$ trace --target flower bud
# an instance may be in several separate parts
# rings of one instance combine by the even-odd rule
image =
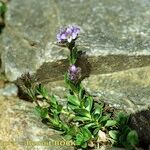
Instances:
[[[68,74],[69,78],[72,82],[76,84],[78,81],[81,75],[81,68],[74,66],[76,65],[71,65],[68,71]]]

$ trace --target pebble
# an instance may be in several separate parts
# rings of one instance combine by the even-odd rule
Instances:
[[[8,83],[10,84],[6,84],[2,89],[0,86],[0,96],[17,96],[18,92],[18,87],[14,84],[12,83]]]

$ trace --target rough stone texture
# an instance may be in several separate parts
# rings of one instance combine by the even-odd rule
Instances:
[[[137,61],[141,63],[140,60],[145,60],[145,54],[146,56],[146,60],[150,58],[150,52],[149,48],[150,44],[150,33],[149,28],[150,24],[149,20],[150,14],[150,5],[149,0],[130,0],[126,1],[122,0],[118,0],[114,1],[110,0],[92,0],[88,1],[84,0],[72,0],[68,1],[54,0],[28,0],[24,1],[16,0],[12,0],[9,5],[6,17],[6,28],[3,36],[3,40],[5,47],[2,57],[3,63],[3,67],[9,80],[14,80],[24,72],[26,71],[35,72],[45,62],[55,62],[58,60],[65,59],[67,54],[67,50],[61,50],[54,44],[56,32],[60,26],[74,23],[80,25],[83,31],[79,41],[80,49],[86,50],[87,55],[92,57],[90,64],[98,70],[106,69],[105,64],[108,66],[115,65],[114,71],[120,69],[118,68],[126,69],[130,67],[136,67],[138,63],[136,64]],[[125,55],[124,65],[120,65],[114,64],[114,61],[118,55]],[[94,62],[102,58],[96,56],[108,56],[101,59],[105,62],[103,65],[99,66]],[[134,55],[140,55],[141,59],[137,59]],[[144,65],[150,65],[149,61]],[[109,58],[108,54],[113,56]],[[126,56],[133,56],[133,58],[128,57]],[[121,60],[119,64],[123,64]],[[58,63],[54,63],[56,67]],[[142,62],[143,66],[144,62]]]
[[[63,79],[63,74],[67,69],[68,64],[66,60],[68,53],[66,49],[58,47],[55,42],[55,38],[58,28],[63,25],[74,24],[81,26],[82,32],[78,41],[79,49],[85,51],[86,55],[83,60],[77,63],[82,67],[84,73],[88,75],[89,71],[86,67],[90,64],[90,77],[84,80],[83,83],[87,90],[94,96],[100,96],[101,99],[121,109],[125,109],[129,113],[145,108],[150,104],[150,29],[149,31],[150,24],[149,20],[150,16],[150,0],[100,0],[44,0],[12,0],[8,5],[8,10],[6,16],[6,27],[0,39],[0,54],[2,51],[2,65],[7,77],[11,81],[13,81],[23,73],[28,71],[32,73],[36,73],[40,82],[44,83],[50,90],[63,97],[65,89],[62,79]],[[16,98],[8,98],[0,97],[0,115],[1,119],[0,128],[2,129],[0,132],[0,140],[9,141],[20,138],[20,140],[27,139],[32,140],[51,139],[49,140],[61,139],[58,133],[57,133],[43,125],[33,114],[32,110],[33,106],[29,103],[20,100]],[[23,149],[25,148],[21,145],[12,144],[17,147],[13,149]],[[8,144],[3,149],[12,149],[12,145]]]
[[[60,136],[60,133],[55,131],[56,130],[51,129],[44,125],[41,121],[34,113],[34,105],[31,103],[24,101],[21,100],[15,97],[4,97],[0,96],[0,124],[0,149],[5,150],[11,150],[9,149],[16,150],[28,150],[26,149],[33,150],[38,150],[36,149],[43,150],[56,150],[60,149],[61,150],[65,150],[70,149],[68,150],[74,149],[70,146],[57,146],[50,144],[48,145],[50,146],[32,146],[31,143],[36,144],[34,142],[38,141],[42,142],[43,141],[47,141],[51,142],[55,141],[58,142],[63,140],[63,137]]]
[[[150,120],[149,121],[150,117],[150,109],[148,110],[143,110],[134,114],[135,115],[131,115],[130,122],[130,126],[137,131],[137,132],[139,136],[139,143],[143,148],[147,148],[147,150],[150,145]]]
[[[125,109],[128,112],[132,113],[138,110],[149,107],[150,105],[150,67],[142,67],[144,68],[132,69],[113,73],[105,75],[106,74],[100,75],[92,75],[88,78],[83,81],[83,83],[87,90],[92,94],[96,96],[99,96],[102,100],[106,101],[115,106],[121,109]]]
[[[2,41],[2,37],[0,33],[0,57],[3,50],[4,52]],[[1,67],[1,62],[0,65]]]
[[[130,69],[123,71],[116,72],[107,74],[91,75],[82,82],[86,90],[91,94],[96,97],[99,97],[100,100],[107,102],[112,105],[120,109],[121,109],[125,110],[128,114],[133,113],[139,110],[145,109],[149,107],[150,105],[150,66],[146,67]],[[63,80],[60,81],[48,82],[52,80],[51,79],[47,79],[42,82],[49,91],[51,91],[57,95],[61,96],[59,97],[64,97],[66,92],[64,91],[66,91]]]
[[[10,80],[14,80],[24,72],[27,71],[31,72],[35,72],[37,68],[39,68],[42,63],[49,60],[51,61],[54,60],[63,58],[59,53],[63,52],[59,50],[57,51],[52,51],[51,46],[52,38],[55,39],[55,31],[57,27],[58,29],[57,22],[57,17],[56,6],[55,1],[46,0],[42,1],[38,0],[33,0],[31,1],[13,1],[9,3],[8,7],[8,11],[6,15],[6,26],[5,31],[3,35],[3,41],[5,46],[5,50],[2,55],[3,67],[7,76]]]
[[[0,96],[0,121],[1,119],[0,126],[0,149],[5,150],[11,150],[9,149],[16,150],[73,150],[75,149],[71,146],[60,146],[58,142],[60,142],[64,140],[64,139],[60,134],[60,133],[54,130],[49,128],[41,122],[40,118],[37,117],[34,113],[34,104],[17,98],[18,97],[8,97]],[[124,150],[124,148],[113,148],[109,150]],[[102,146],[101,150],[107,150],[107,148],[103,147]],[[41,145],[48,145],[48,141],[49,142],[49,146],[43,146]],[[39,144],[40,146],[36,146]],[[56,144],[54,143],[57,142]]]
[[[90,72],[90,77],[83,82],[89,91],[96,93],[102,97],[102,99],[108,100],[110,103],[128,106],[129,102],[132,109],[134,105],[142,106],[149,105],[150,101],[149,83],[150,69],[149,71],[150,61],[150,32],[149,28],[150,24],[149,20],[150,16],[150,5],[149,0],[127,0],[129,1],[119,0],[114,1],[108,0],[93,0],[89,1],[81,0],[72,1],[50,0],[28,0],[24,1],[14,0],[8,4],[8,11],[6,15],[6,27],[2,36],[5,49],[2,53],[2,64],[5,71],[6,75],[9,80],[14,80],[23,73],[28,71],[36,74],[40,82],[50,82],[49,87],[60,82],[57,80],[62,80],[64,72],[67,70],[68,64],[66,58],[68,54],[67,49],[58,47],[55,42],[55,38],[57,31],[60,26],[74,23],[81,26],[82,32],[78,41],[79,48],[87,53],[78,63],[82,68],[82,72],[87,76]],[[59,87],[56,87],[57,91],[61,91]],[[51,81],[55,81],[55,83],[51,83]],[[89,65],[90,71],[87,68]]]
[[[18,94],[18,87],[14,84],[5,84],[7,85],[3,85],[5,86],[1,88],[0,86],[0,95],[3,96],[17,96]],[[1,81],[1,80],[0,79],[0,81]],[[3,82],[3,84],[4,84],[4,83]]]

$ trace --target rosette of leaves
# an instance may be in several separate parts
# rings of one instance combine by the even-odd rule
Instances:
[[[125,113],[121,112],[118,112],[116,115],[115,119],[117,123],[117,126],[111,130],[109,131],[109,135],[111,138],[111,140],[113,144],[114,145],[118,147],[125,147],[125,148],[130,150],[135,149],[135,146],[138,145],[138,135],[136,131],[131,129],[128,125],[129,115],[128,117]]]

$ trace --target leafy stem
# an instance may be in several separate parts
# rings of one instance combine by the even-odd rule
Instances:
[[[68,56],[69,62],[69,68],[64,77],[65,83],[67,85],[68,93],[67,95],[66,93],[67,105],[65,108],[54,94],[50,95],[47,90],[40,84],[36,86],[32,86],[32,81],[30,75],[28,74],[21,79],[25,82],[24,83],[26,91],[31,98],[37,105],[35,111],[49,127],[53,128],[62,132],[65,137],[74,141],[76,147],[78,148],[87,149],[88,147],[95,148],[100,148],[101,145],[111,145],[125,147],[129,149],[135,149],[135,147],[138,143],[138,137],[137,133],[128,126],[128,118],[125,114],[120,112],[116,115],[114,109],[112,111],[110,106],[105,105],[105,103],[101,101],[96,101],[91,95],[87,93],[81,82],[81,68],[76,66],[76,62],[79,57],[79,52],[75,44],[75,40],[77,39],[79,31],[80,31],[78,27],[70,26],[60,31],[60,32],[57,36],[58,41],[65,45],[69,49],[70,55]],[[40,99],[40,105],[38,100]]]

